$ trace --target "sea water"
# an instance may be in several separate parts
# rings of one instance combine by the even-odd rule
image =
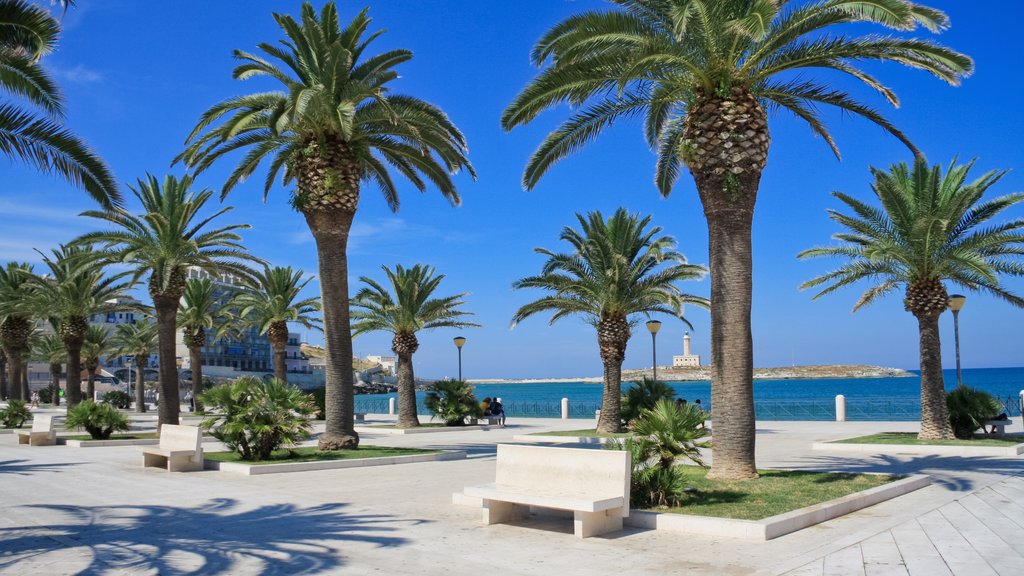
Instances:
[[[759,420],[833,420],[835,416],[835,396],[845,395],[849,420],[916,420],[920,418],[920,377],[859,378],[754,380],[755,411]],[[509,417],[560,417],[560,399],[569,397],[571,417],[592,418],[601,401],[603,384],[579,382],[540,382],[524,384],[478,384],[473,387],[477,398],[498,397],[502,399]],[[1019,393],[1024,389],[1024,367],[1012,368],[963,369],[963,384],[987,391],[1003,403],[1007,414],[1020,415]],[[709,381],[668,382],[675,389],[677,398],[683,398],[692,403],[698,400],[710,411],[711,386]],[[388,400],[396,394],[382,395],[356,395],[356,410],[374,413],[387,412]],[[943,374],[946,390],[957,387],[956,370],[945,370]],[[423,404],[424,392],[417,392],[420,413],[429,414]],[[630,383],[623,382],[624,390]]]

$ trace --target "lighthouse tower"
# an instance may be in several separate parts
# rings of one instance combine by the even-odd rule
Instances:
[[[700,367],[700,356],[692,354],[691,349],[691,339],[688,332],[685,332],[683,340],[683,355],[679,356],[673,356],[673,367]]]

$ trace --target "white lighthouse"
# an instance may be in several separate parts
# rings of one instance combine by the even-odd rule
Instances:
[[[700,367],[700,356],[692,354],[691,349],[691,339],[688,332],[685,332],[683,340],[683,355],[673,356],[673,367]]]

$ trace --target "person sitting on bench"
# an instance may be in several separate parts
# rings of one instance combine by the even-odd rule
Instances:
[[[490,407],[490,415],[499,419],[499,425],[504,426],[505,424],[505,412],[502,403],[496,398],[491,400]]]

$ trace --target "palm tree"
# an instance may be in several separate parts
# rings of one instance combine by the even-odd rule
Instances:
[[[303,279],[303,270],[294,270],[290,267],[279,267],[267,267],[252,280],[252,285],[246,290],[238,294],[234,301],[239,310],[239,316],[244,323],[258,328],[261,334],[267,334],[273,353],[274,377],[282,382],[287,383],[286,349],[288,341],[288,322],[295,323],[310,329],[320,329],[321,320],[313,315],[321,310],[320,302],[314,297],[299,300],[299,294],[312,278]]]
[[[59,89],[41,65],[40,59],[54,50],[61,30],[59,22],[43,8],[24,0],[0,0],[0,71],[0,90],[35,108],[40,114],[0,100],[0,154],[35,165],[41,172],[56,174],[81,187],[101,205],[108,208],[121,202],[115,179],[103,160],[84,142],[63,127],[64,101]]]
[[[944,282],[975,291],[988,292],[1018,307],[1024,307],[1024,299],[1000,286],[999,275],[1024,276],[1024,218],[1002,224],[987,225],[998,213],[1024,200],[1024,193],[1016,193],[982,202],[983,194],[1003,177],[1005,172],[990,171],[968,184],[966,179],[973,162],[958,167],[955,160],[943,171],[940,165],[931,166],[919,156],[911,169],[904,163],[894,164],[887,172],[872,168],[875,181],[871,187],[882,208],[877,208],[837,191],[833,195],[853,210],[853,216],[829,209],[830,217],[847,230],[833,236],[842,244],[803,251],[798,257],[837,257],[848,260],[842,267],[804,283],[801,288],[824,287],[814,299],[864,279],[872,283],[855,304],[854,311],[905,285],[904,309],[916,317],[919,327],[922,417],[920,439],[953,439],[943,382],[938,318],[947,309],[948,295]]]
[[[9,394],[8,387],[7,360],[6,352],[4,350],[2,346],[0,346],[0,400],[6,400]]]
[[[136,411],[142,413],[146,412],[146,406],[144,392],[144,370],[148,366],[151,353],[158,345],[158,331],[156,323],[140,319],[131,324],[121,324],[117,326],[111,340],[115,353],[121,355],[131,356],[136,367]]]
[[[199,397],[202,392],[202,355],[201,350],[207,343],[207,331],[217,327],[217,338],[229,328],[230,317],[228,303],[221,300],[217,295],[213,282],[208,278],[191,278],[186,284],[177,319],[178,326],[182,331],[185,345],[189,349],[192,387],[192,395],[196,411],[203,411]]]
[[[67,351],[67,402],[69,409],[82,400],[80,377],[82,368],[81,355],[90,316],[125,309],[127,305],[117,301],[135,282],[125,279],[130,273],[126,272],[110,275],[104,275],[104,263],[100,255],[87,246],[75,245],[63,245],[52,251],[52,257],[43,255],[43,261],[49,272],[44,276],[31,276],[29,280],[34,284],[35,294],[34,300],[38,315],[50,317]]]
[[[283,184],[296,183],[292,206],[303,214],[316,242],[324,318],[326,349],[326,430],[319,440],[320,450],[356,448],[360,438],[354,430],[354,399],[347,260],[347,239],[359,201],[361,182],[370,181],[379,187],[392,210],[397,211],[400,201],[389,168],[403,176],[422,192],[430,182],[455,206],[461,202],[451,175],[464,167],[475,179],[464,137],[439,108],[416,98],[390,94],[388,84],[399,76],[393,68],[413,58],[410,50],[392,50],[362,59],[364,50],[383,32],[363,36],[371,21],[364,9],[342,30],[334,2],[326,3],[318,16],[310,2],[303,3],[301,23],[286,14],[273,15],[287,37],[280,45],[263,43],[258,46],[270,59],[238,50],[233,54],[242,62],[233,72],[239,80],[265,75],[282,83],[284,91],[255,93],[226,100],[205,111],[189,138],[189,146],[179,158],[198,173],[210,167],[216,160],[241,148],[251,148],[222,186],[224,195],[254,173],[263,159],[272,158],[264,189],[264,198],[281,172]]]
[[[935,33],[949,26],[943,12],[905,0],[825,0],[803,3],[774,0],[612,0],[620,8],[575,15],[554,26],[537,43],[531,56],[537,67],[552,62],[515,99],[501,118],[506,130],[530,122],[543,111],[566,102],[581,109],[545,139],[529,160],[522,180],[526,189],[533,188],[553,164],[580,149],[620,118],[642,116],[647,143],[658,154],[654,181],[662,196],[669,196],[685,164],[693,176],[708,224],[711,280],[712,407],[722,418],[715,428],[715,454],[709,478],[743,479],[757,477],[754,455],[753,348],[750,324],[752,263],[751,231],[756,198],[770,143],[767,111],[786,110],[807,123],[839,156],[837,148],[817,109],[824,104],[876,123],[913,149],[907,137],[875,110],[825,80],[807,77],[807,71],[821,69],[840,72],[866,84],[895,106],[896,94],[858,66],[865,60],[890,61],[925,70],[953,85],[973,69],[970,58],[929,41],[888,36],[847,36],[835,27],[874,24],[906,32],[922,26]]]
[[[68,357],[63,343],[57,334],[48,334],[38,339],[32,351],[32,360],[48,364],[51,378],[51,398],[54,406],[59,405],[60,380],[62,372],[62,366]],[[69,372],[67,380],[71,381],[71,376]]]
[[[684,255],[675,250],[676,242],[670,236],[658,236],[663,230],[659,227],[648,227],[652,217],[640,217],[620,208],[607,220],[599,211],[577,216],[581,230],[565,227],[560,237],[571,245],[572,253],[557,253],[541,248],[534,250],[547,258],[540,275],[521,279],[513,284],[515,289],[536,288],[548,291],[549,295],[521,307],[514,315],[513,326],[538,312],[553,311],[551,323],[576,314],[596,328],[600,353],[604,368],[604,386],[601,412],[597,428],[600,433],[615,433],[621,430],[621,367],[636,314],[667,313],[688,322],[683,316],[683,305],[688,303],[708,308],[707,299],[682,293],[674,284],[679,281],[701,279],[706,271],[702,266],[688,264]]]
[[[412,357],[419,345],[416,333],[421,330],[447,327],[452,328],[476,327],[480,325],[462,319],[473,314],[459,309],[465,302],[466,292],[444,297],[434,297],[434,293],[445,275],[434,275],[434,267],[417,264],[407,269],[397,264],[393,270],[382,266],[390,285],[386,287],[367,277],[359,278],[366,286],[359,291],[352,302],[353,336],[372,331],[385,331],[393,333],[392,348],[398,359],[397,370],[399,409],[398,427],[406,428],[419,426],[415,394],[415,380]]]
[[[87,399],[95,399],[95,380],[96,372],[100,366],[102,358],[111,355],[113,348],[111,337],[106,328],[95,324],[90,324],[86,330],[84,343],[82,348],[83,362],[87,371]]]
[[[31,315],[33,292],[33,285],[29,281],[32,275],[32,267],[25,263],[9,262],[6,267],[0,267],[0,342],[4,349],[10,377],[8,382],[10,399],[28,400],[24,397],[21,383],[24,360],[23,351],[29,347],[27,341],[33,327],[33,319]]]
[[[246,224],[236,224],[212,229],[207,225],[233,208],[225,207],[208,216],[198,216],[213,193],[209,188],[196,192],[191,190],[192,176],[186,175],[179,179],[168,174],[161,183],[153,174],[130,188],[142,206],[142,215],[135,215],[122,208],[105,211],[86,211],[83,215],[103,220],[113,225],[115,229],[83,235],[77,242],[101,244],[104,255],[111,261],[130,264],[135,268],[136,276],[148,275],[148,289],[153,301],[159,337],[159,363],[161,394],[164,401],[159,404],[159,424],[177,424],[179,413],[179,385],[176,361],[175,339],[178,309],[185,290],[187,268],[194,267],[213,273],[228,273],[243,277],[251,273],[244,260],[258,260],[247,253],[236,231],[251,227]]]

